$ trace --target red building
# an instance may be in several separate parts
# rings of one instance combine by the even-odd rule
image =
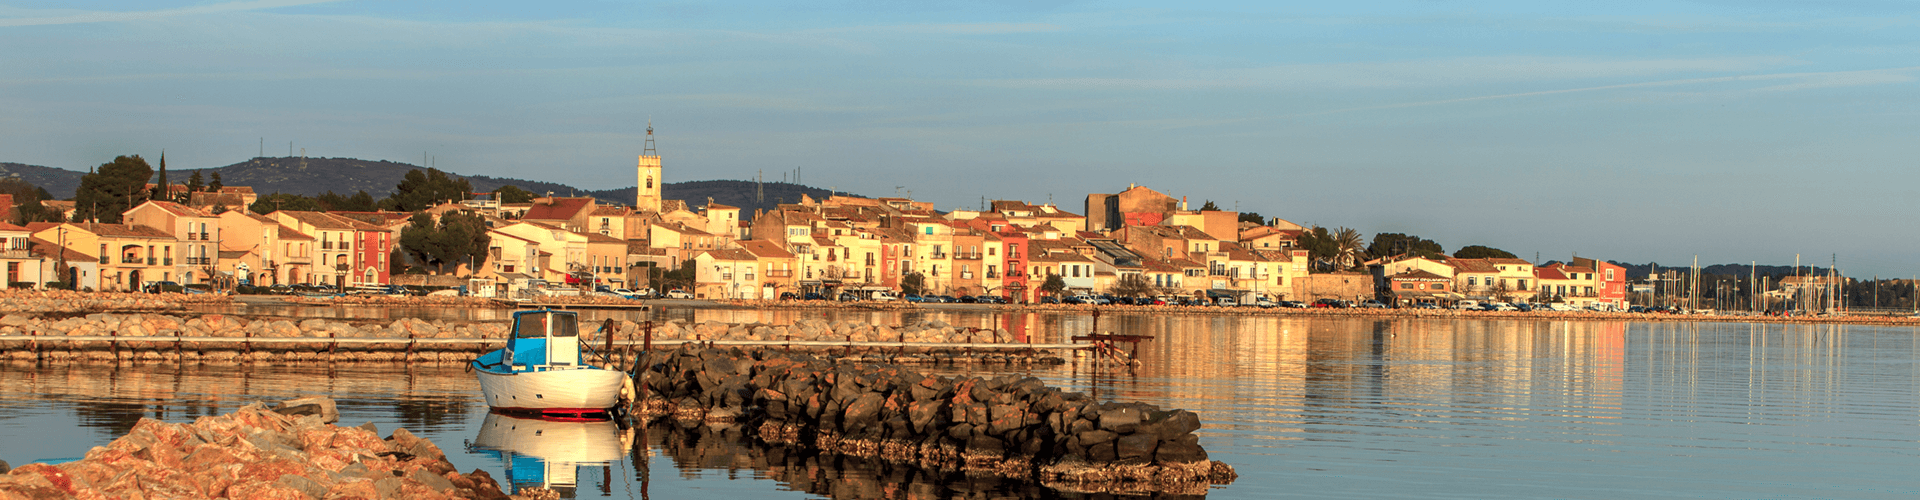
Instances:
[[[1626,300],[1627,295],[1626,274],[1623,267],[1606,262],[1593,259],[1574,257],[1571,267],[1592,271],[1596,302],[1610,303],[1617,309],[1625,309],[1627,305]]]
[[[1002,242],[1003,250],[1001,257],[1001,266],[1005,271],[1002,288],[1005,292],[1003,295],[1013,302],[1032,302],[1034,285],[1028,281],[1027,270],[1029,247],[1028,235],[1016,229],[1009,230],[997,233]]]

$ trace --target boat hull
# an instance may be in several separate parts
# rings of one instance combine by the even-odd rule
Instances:
[[[488,404],[493,409],[506,412],[583,413],[604,411],[616,405],[626,375],[620,371],[603,369],[566,369],[505,374],[481,370],[475,371]]]

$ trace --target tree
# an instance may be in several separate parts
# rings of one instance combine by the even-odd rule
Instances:
[[[149,199],[171,200],[171,194],[167,184],[169,184],[166,173],[166,162],[163,150],[159,165],[155,185],[149,194]]]
[[[1436,242],[1411,235],[1396,233],[1378,233],[1373,238],[1371,243],[1367,248],[1367,254],[1373,258],[1379,258],[1407,254],[1430,258],[1443,258],[1445,254],[1442,246]]]
[[[1256,212],[1243,212],[1238,215],[1238,221],[1262,225],[1266,225],[1267,223],[1266,219]]]
[[[504,185],[494,191],[495,199],[504,204],[515,203],[530,203],[534,197],[533,193],[512,185]]]
[[[1333,238],[1324,227],[1316,226],[1302,232],[1296,242],[1300,248],[1308,251],[1310,259],[1317,267],[1323,265],[1330,268],[1334,263],[1338,253],[1338,247]]]
[[[204,180],[200,171],[195,170],[190,176],[186,185],[188,196],[195,192],[200,192],[204,187]]]
[[[280,210],[307,211],[319,211],[323,209],[317,201],[313,198],[295,194],[274,193],[260,198],[248,208],[254,213],[261,214],[268,214]]]
[[[0,178],[0,194],[10,194],[15,204],[12,208],[12,218],[8,222],[19,225],[24,225],[31,222],[59,222],[61,214],[45,207],[41,202],[52,198],[44,189],[17,178]]]
[[[909,272],[901,279],[901,288],[904,294],[921,294],[925,292],[925,279],[924,275],[918,272]]]
[[[216,171],[211,173],[211,179],[206,188],[206,192],[219,192],[224,187],[220,173]]]
[[[1206,200],[1200,210],[1201,211],[1221,211],[1216,204],[1210,200]]]
[[[469,181],[463,178],[455,179],[444,172],[430,167],[424,172],[418,169],[409,171],[398,185],[392,195],[381,203],[386,209],[407,212],[428,209],[443,202],[464,200],[472,190]]]
[[[1454,253],[1453,257],[1458,258],[1472,259],[1493,258],[1517,258],[1514,254],[1495,248],[1477,245],[1469,245],[1460,249]]]
[[[1363,239],[1355,229],[1340,227],[1333,232],[1332,239],[1336,249],[1335,260],[1341,269],[1347,269],[1358,267],[1364,256]]]
[[[1109,288],[1109,293],[1119,296],[1128,297],[1139,297],[1152,295],[1155,290],[1153,285],[1143,277],[1137,274],[1129,274],[1116,281],[1114,285]]]
[[[442,215],[438,221],[423,211],[415,211],[409,226],[400,239],[400,245],[415,261],[434,268],[436,273],[445,273],[448,265],[471,263],[473,268],[478,268],[485,263],[490,240],[484,220],[480,215],[470,212],[450,212]]]
[[[678,268],[661,273],[661,291],[672,289],[691,290],[697,276],[696,270],[697,262],[691,258],[683,261]]]
[[[327,211],[374,211],[380,206],[371,195],[363,190],[350,197],[328,191],[315,199],[317,204]]]
[[[138,155],[116,157],[113,161],[101,165],[92,173],[83,175],[75,194],[76,209],[75,221],[95,219],[107,223],[120,223],[122,212],[148,199],[146,185],[153,173],[152,168]]]
[[[1050,296],[1059,296],[1065,291],[1067,287],[1062,277],[1056,274],[1048,273],[1048,276],[1041,286],[1039,290]]]

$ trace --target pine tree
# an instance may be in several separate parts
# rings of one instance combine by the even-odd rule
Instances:
[[[223,184],[220,172],[215,171],[211,173],[211,181],[207,186],[207,192],[218,192],[223,188]]]

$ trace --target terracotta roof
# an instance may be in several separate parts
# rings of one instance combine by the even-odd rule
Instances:
[[[84,223],[68,223],[69,226],[101,236],[131,238],[174,239],[172,234],[151,227],[124,224]]]
[[[593,198],[583,197],[570,198],[560,197],[541,203],[535,203],[522,218],[526,219],[553,220],[569,220],[593,203]]]
[[[322,212],[308,211],[296,211],[282,210],[274,213],[279,214],[284,214],[302,223],[322,229],[335,230],[381,230],[382,228],[354,220]]]
[[[315,239],[288,226],[281,225],[278,228],[278,239],[285,240],[312,240]]]
[[[782,248],[778,245],[770,241],[762,240],[749,240],[739,242],[742,248],[760,258],[793,258],[794,254]]]
[[[1490,262],[1485,259],[1450,259],[1446,262],[1457,270],[1455,272],[1476,273],[1496,273],[1500,271]]]
[[[30,252],[50,258],[61,258],[56,253],[56,249],[60,249],[56,243],[35,237],[29,237]],[[69,261],[82,261],[94,259],[98,257],[91,256],[70,248],[64,249],[64,258]]]
[[[212,215],[204,211],[173,202],[149,200],[141,205],[146,205],[150,204],[176,216],[189,217],[212,217]]]
[[[1526,265],[1530,266],[1534,263],[1522,259],[1514,258],[1488,258],[1483,260],[1499,265]]]
[[[623,207],[607,206],[600,206],[595,208],[591,215],[598,216],[625,216],[629,210]]]
[[[1567,280],[1571,279],[1565,273],[1562,268],[1555,266],[1543,267],[1536,268],[1534,273],[1537,279],[1544,280]]]
[[[1396,280],[1442,281],[1451,281],[1451,279],[1423,270],[1414,269],[1391,276],[1389,279]]]
[[[590,233],[578,233],[586,236],[589,243],[609,243],[622,244],[626,243],[626,240],[621,239],[602,234],[589,232]]]
[[[710,202],[705,208],[707,210],[739,210],[739,207],[735,207],[722,204],[714,203]]]
[[[720,260],[743,261],[753,261],[758,258],[753,254],[741,249],[729,249],[704,250],[700,252]]]
[[[26,227],[19,226],[4,222],[0,222],[0,231],[31,231]]]

